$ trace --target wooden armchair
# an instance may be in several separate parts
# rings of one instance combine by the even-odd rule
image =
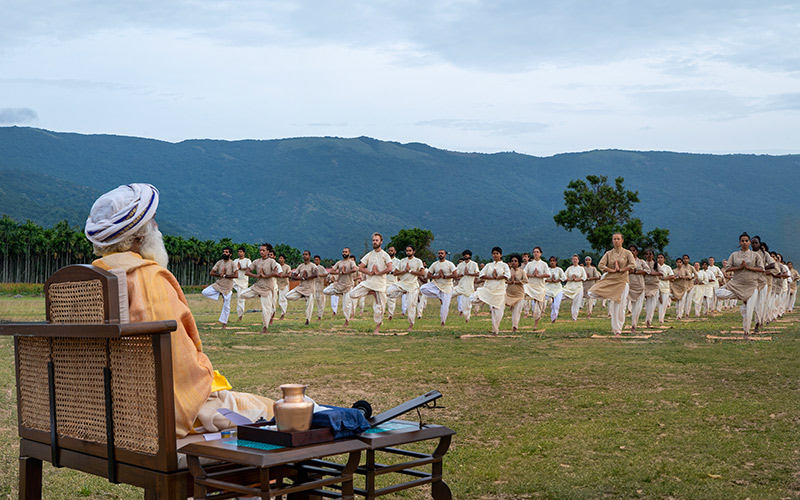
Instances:
[[[145,498],[162,499],[185,498],[191,494],[192,480],[187,470],[179,468],[176,448],[170,332],[176,329],[176,321],[127,324],[127,287],[124,282],[124,274],[116,275],[90,265],[74,265],[60,269],[45,284],[47,323],[0,324],[0,334],[14,335],[20,456],[19,483],[21,499],[41,499],[42,461],[48,461],[57,467],[68,467],[104,477],[114,483],[125,483],[144,488]]]

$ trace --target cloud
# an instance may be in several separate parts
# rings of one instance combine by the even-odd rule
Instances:
[[[549,127],[547,123],[516,121],[489,121],[456,119],[434,119],[436,120],[421,121],[414,124],[417,126],[426,126],[467,131],[474,131],[487,132],[497,135],[515,135],[545,132]]]
[[[23,124],[28,124],[36,122],[38,119],[38,115],[35,110],[28,108],[0,108],[0,124],[6,125]]]

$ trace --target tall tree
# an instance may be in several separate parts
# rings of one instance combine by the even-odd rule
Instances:
[[[632,217],[633,204],[640,202],[638,193],[624,188],[624,177],[616,177],[614,186],[609,186],[607,176],[588,175],[585,180],[579,179],[570,181],[564,194],[565,208],[554,216],[555,223],[570,231],[577,229],[583,233],[593,249],[600,254],[611,247],[611,235],[616,232],[621,232],[627,244],[635,244],[641,247],[650,247],[661,252],[668,243],[669,230],[657,228],[644,234],[641,219]]]
[[[414,246],[415,250],[415,256],[427,262],[435,258],[430,248],[430,245],[434,239],[433,231],[417,228],[412,229],[401,229],[396,235],[391,238],[385,248],[394,246],[398,253],[405,254],[405,249],[409,244]]]

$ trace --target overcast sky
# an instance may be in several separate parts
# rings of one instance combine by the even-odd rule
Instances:
[[[800,3],[784,1],[530,1],[295,1],[131,0],[124,2],[92,0],[4,0],[0,5],[0,126],[21,125],[66,132],[118,134],[156,138],[175,142],[190,138],[267,139],[303,136],[371,137],[402,142],[422,142],[444,149],[481,152],[514,151],[537,155],[610,148],[720,153],[800,153]]]

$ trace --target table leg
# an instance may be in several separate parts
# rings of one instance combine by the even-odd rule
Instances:
[[[366,494],[365,496],[366,500],[373,500],[376,498],[375,493],[375,473],[376,469],[375,462],[375,450],[369,449],[366,450],[365,477],[365,486]]]
[[[198,484],[197,479],[206,479],[207,476],[205,471],[199,461],[199,457],[187,454],[187,465],[194,479],[193,492],[193,498],[196,500],[206,500],[208,492],[206,485]]]
[[[360,462],[361,451],[357,452],[351,452],[349,455],[348,461],[341,473],[343,479],[341,484],[342,488],[341,491],[342,497],[341,495],[342,500],[354,500],[354,491],[353,476]]]
[[[451,492],[447,484],[442,480],[443,468],[443,457],[447,452],[451,443],[451,436],[443,436],[440,441],[432,456],[437,459],[432,465],[432,476],[433,482],[431,483],[432,491],[432,497],[436,500],[451,500],[452,496]]]

